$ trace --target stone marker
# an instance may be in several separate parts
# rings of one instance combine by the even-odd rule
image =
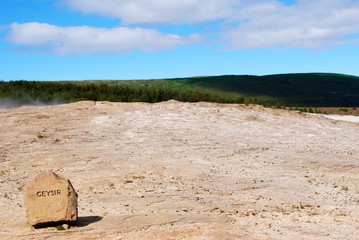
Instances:
[[[51,171],[48,171],[40,174],[32,181],[25,186],[25,203],[27,210],[28,223],[34,227],[38,227],[60,223],[75,223],[78,217],[77,200],[77,194],[74,189],[69,180],[60,177]]]

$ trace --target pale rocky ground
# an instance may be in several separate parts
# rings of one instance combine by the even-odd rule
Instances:
[[[359,124],[327,119],[321,117],[280,110],[265,109],[259,106],[227,105],[204,103],[182,103],[170,101],[156,104],[133,103],[79,102],[74,104],[40,107],[31,106],[0,111],[1,126],[0,131],[0,239],[329,239],[359,239]],[[52,170],[71,181],[79,196],[79,224],[61,232],[52,228],[34,230],[27,226],[23,198],[23,186],[39,173],[48,170]]]

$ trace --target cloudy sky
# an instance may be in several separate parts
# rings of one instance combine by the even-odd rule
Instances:
[[[308,72],[331,72],[355,75],[359,76],[359,0],[0,0],[0,80],[65,80],[98,79],[146,79],[235,74],[263,75],[268,74]]]

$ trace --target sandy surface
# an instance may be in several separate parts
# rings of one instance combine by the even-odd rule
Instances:
[[[266,109],[257,106],[227,105],[204,103],[181,103],[171,101],[157,104],[82,102],[72,104],[43,107],[25,107],[0,111],[0,184],[0,239],[359,239],[359,124],[325,119],[321,117],[279,110]],[[58,231],[53,228],[33,230],[26,225],[25,210],[23,200],[23,186],[39,173],[51,169],[60,175],[70,179],[79,195],[79,224],[65,231]]]

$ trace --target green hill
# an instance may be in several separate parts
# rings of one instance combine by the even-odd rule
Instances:
[[[213,93],[223,96],[241,96],[245,98],[256,98],[261,102],[272,105],[279,104],[285,106],[302,106],[331,107],[354,107],[359,106],[359,77],[345,75],[333,74],[312,73],[310,74],[288,74],[260,76],[227,76],[211,77],[195,78],[184,80],[176,80],[186,86],[190,86],[194,89],[201,89],[202,92]]]
[[[45,103],[70,102],[82,100],[115,101],[131,102],[135,101],[156,102],[172,99],[191,102],[202,101],[208,101],[230,103],[257,103],[269,106],[327,107],[359,107],[359,77],[346,75],[323,73],[308,73],[306,74],[286,74],[261,76],[235,75],[154,80],[133,80],[129,81],[119,80],[67,81],[57,81],[53,82],[43,81],[20,81],[0,82],[0,101],[11,101],[18,105],[29,104],[38,102]]]

